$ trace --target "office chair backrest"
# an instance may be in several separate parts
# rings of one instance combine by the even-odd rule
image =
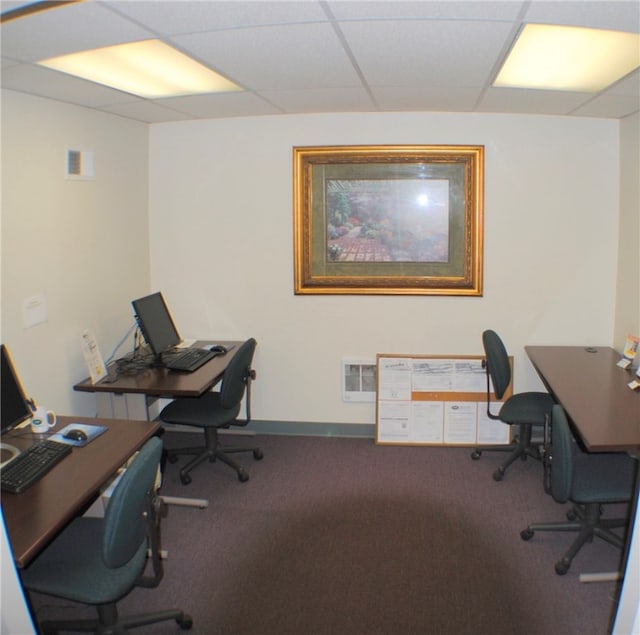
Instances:
[[[498,400],[502,399],[504,394],[511,382],[511,368],[508,355],[503,343],[499,336],[492,330],[485,330],[482,335],[483,346],[485,351],[487,370],[491,378],[495,395]]]
[[[251,368],[252,361],[257,342],[254,338],[248,338],[241,346],[229,363],[224,373],[221,389],[220,400],[221,405],[226,409],[233,409],[240,403],[244,395]]]
[[[561,405],[554,405],[552,410],[551,427],[551,447],[549,460],[551,465],[551,494],[556,502],[563,503],[568,500],[572,489],[575,445],[564,410]]]
[[[148,528],[147,521],[147,512],[148,496],[154,487],[162,449],[162,443],[159,438],[153,436],[141,449],[122,476],[111,497],[105,513],[103,543],[103,560],[108,567],[118,568],[130,561],[146,540]]]

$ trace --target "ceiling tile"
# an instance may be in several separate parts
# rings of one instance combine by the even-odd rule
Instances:
[[[403,87],[400,91],[397,87],[374,87],[372,91],[379,107],[386,111],[421,111],[464,112],[473,111],[480,93],[478,88],[455,86],[449,87],[445,90],[436,90],[423,84]]]
[[[629,113],[640,100],[640,70],[597,96],[550,91],[493,89],[490,83],[525,20],[640,32],[640,0],[334,0],[84,0],[4,22],[0,27],[2,87],[94,108],[151,123],[186,118],[226,117],[301,112],[407,111],[498,112],[531,113],[619,118]],[[69,52],[158,36],[242,86],[240,93],[181,98],[174,102],[142,100],[126,93],[35,66],[31,62]],[[3,12],[29,2],[0,1]]]
[[[76,51],[97,48],[121,42],[134,41],[155,37],[152,32],[134,23],[115,14],[96,2],[80,2],[45,11],[7,22],[2,24],[1,55],[32,62]]]
[[[266,1],[241,2],[235,1],[215,1],[205,0],[193,2],[185,2],[184,0],[155,2],[145,1],[116,2],[111,6],[117,12],[135,19],[162,35],[183,34],[262,25],[271,25],[317,21],[326,21],[326,15],[318,2]]]
[[[245,92],[228,93],[170,98],[159,100],[163,104],[180,111],[191,115],[196,118],[212,118],[242,116],[256,116],[282,114],[281,110],[253,94]]]
[[[628,0],[622,1],[610,0],[596,1],[598,0],[568,1],[555,0],[551,2],[547,0],[532,2],[526,14],[526,22],[577,26],[635,32],[640,32],[640,3],[636,0]]]
[[[510,23],[461,21],[420,21],[360,22],[340,23],[358,65],[370,86],[409,85],[420,82],[437,87],[450,85],[481,86],[487,82],[499,52],[503,49],[511,31]]]
[[[361,87],[347,87],[345,88],[325,88],[298,90],[266,91],[259,92],[263,97],[279,107],[283,112],[290,113],[335,112],[366,112],[375,110],[375,105],[366,91]]]
[[[140,100],[136,102],[106,106],[102,108],[103,111],[140,121],[148,123],[156,123],[172,121],[178,121],[192,118],[189,114],[177,111],[147,100]]]
[[[572,113],[574,115],[594,117],[609,117],[613,116],[617,118],[625,117],[640,110],[640,98],[636,97],[629,97],[613,95],[603,95],[595,98],[584,105],[575,109]]]
[[[339,0],[328,2],[329,9],[338,20],[370,19],[454,19],[505,20],[509,21],[516,19],[522,7],[528,3],[520,0],[479,2],[475,0],[405,1],[392,0],[382,1]]]
[[[593,96],[583,93],[575,93],[560,91],[527,90],[515,88],[490,88],[485,93],[478,105],[478,110],[488,112],[547,114],[568,114]]]
[[[133,96],[96,83],[86,81],[63,73],[59,73],[42,67],[30,65],[16,65],[2,71],[2,87],[18,91],[71,103],[92,107],[131,102]]]
[[[606,90],[606,94],[626,96],[640,98],[640,69],[636,70]]]
[[[188,51],[240,85],[257,90],[268,89],[272,90],[350,86],[360,85],[360,81],[334,31],[329,24],[303,24],[268,27],[252,28],[176,37],[172,39],[184,50]]]

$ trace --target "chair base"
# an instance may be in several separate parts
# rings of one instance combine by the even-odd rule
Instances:
[[[119,617],[115,604],[108,604],[97,607],[98,613],[98,619],[46,621],[39,625],[43,635],[53,635],[61,631],[84,632],[91,632],[97,635],[126,635],[129,629],[169,620],[175,620],[181,630],[191,630],[193,623],[192,618],[179,609],[169,610],[153,613],[122,617]]]
[[[181,482],[186,485],[192,482],[190,472],[196,467],[205,461],[214,462],[218,459],[236,471],[240,482],[245,482],[249,480],[249,474],[242,466],[228,455],[243,452],[252,452],[255,460],[263,459],[263,451],[258,447],[222,447],[219,442],[219,436],[217,428],[204,428],[206,446],[199,446],[166,450],[167,460],[171,463],[175,463],[179,455],[196,455],[180,471]]]
[[[489,451],[510,452],[509,456],[496,470],[493,474],[494,481],[501,481],[504,477],[506,471],[509,466],[519,458],[524,461],[529,457],[539,460],[543,458],[540,450],[540,446],[532,443],[532,426],[528,424],[519,424],[519,429],[518,434],[514,442],[508,445],[490,446],[476,448],[471,454],[471,459],[478,460],[484,451]]]
[[[627,527],[629,518],[602,519],[601,503],[576,504],[567,514],[568,521],[531,524],[521,532],[521,538],[526,541],[530,540],[536,531],[552,531],[579,532],[577,536],[569,548],[555,565],[555,570],[558,575],[565,575],[569,569],[574,558],[585,543],[592,542],[594,537],[598,537],[621,549],[624,545],[624,537],[611,531],[613,528]]]

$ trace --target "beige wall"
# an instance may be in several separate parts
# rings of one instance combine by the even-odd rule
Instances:
[[[640,334],[640,115],[637,114],[620,121],[620,228],[618,258],[617,290],[614,341],[618,346],[629,333]],[[635,522],[627,562],[627,567],[618,606],[615,622],[612,631],[615,635],[627,635],[640,632],[640,512],[640,493],[638,493]]]
[[[487,327],[498,329],[516,360],[516,388],[540,386],[521,348],[527,343],[593,343],[619,346],[620,334],[638,324],[637,180],[638,159],[629,138],[638,131],[637,117],[621,122],[547,117],[437,114],[321,115],[201,121],[148,126],[84,109],[4,91],[2,103],[2,339],[11,347],[28,389],[38,400],[60,411],[93,414],[93,398],[72,392],[70,385],[87,375],[78,341],[83,328],[93,328],[106,357],[133,322],[129,300],[156,288],[164,290],[184,336],[258,337],[254,414],[257,419],[373,423],[374,405],[342,402],[340,372],[343,358],[374,359],[377,352],[480,353],[480,332]],[[353,143],[457,143],[486,145],[485,289],[483,298],[352,296],[293,296],[292,201],[292,146]],[[96,152],[96,181],[72,182],[63,179],[64,155],[69,146]],[[22,327],[23,300],[37,294],[47,295],[49,322],[29,329]],[[637,238],[624,248],[628,226]],[[619,150],[625,157],[619,170]],[[619,238],[617,209],[622,223]]]
[[[2,223],[1,227],[2,285],[2,341],[9,346],[26,387],[36,400],[58,412],[91,415],[95,413],[94,397],[73,392],[71,386],[88,375],[81,352],[80,335],[84,329],[93,329],[105,358],[134,321],[129,301],[149,288],[148,207],[148,129],[147,125],[85,109],[7,91],[2,92]],[[71,181],[64,178],[66,150],[70,148],[95,152],[96,179],[92,181]],[[46,296],[48,321],[28,329],[23,326],[23,301],[38,294]]]
[[[636,114],[620,121],[620,231],[618,245],[618,266],[616,312],[614,335],[614,341],[618,347],[628,334],[640,335],[640,115]]]
[[[255,408],[256,418],[372,422],[373,407],[343,404],[340,399],[339,363],[342,356],[373,356],[376,352],[479,353],[479,332],[488,326],[499,329],[516,358],[516,384],[520,390],[538,383],[521,350],[525,343],[607,344],[616,346],[629,328],[640,330],[639,288],[638,116],[619,122],[559,118],[462,115],[326,115],[169,124],[151,127],[151,199],[147,199],[147,127],[124,119],[3,90],[2,95],[2,190],[0,330],[2,341],[10,345],[29,391],[40,401],[61,412],[91,415],[94,408],[92,397],[73,393],[71,386],[87,374],[78,344],[82,329],[93,328],[106,355],[132,324],[129,300],[150,290],[147,208],[151,210],[153,288],[163,288],[186,335],[257,336],[260,341]],[[484,298],[293,297],[292,267],[291,145],[351,143],[446,143],[485,144],[487,152],[485,291]],[[12,632],[28,633],[30,628],[13,571],[2,556],[3,624]],[[96,152],[97,181],[71,184],[62,178],[65,149],[75,146]],[[22,300],[40,292],[48,297],[49,322],[29,329],[22,328]],[[626,621],[637,624],[637,588],[626,589],[621,605]],[[173,258],[161,253],[166,247],[177,251]],[[0,533],[0,547],[7,553],[5,535]]]
[[[150,210],[152,287],[164,291],[185,337],[256,337],[258,341],[254,417],[269,420],[374,423],[374,405],[342,402],[340,374],[342,358],[375,359],[376,353],[481,354],[480,332],[489,326],[501,333],[516,363],[516,390],[540,386],[522,348],[528,343],[613,345],[616,280],[620,175],[618,121],[573,118],[461,114],[339,114],[230,119],[152,125],[150,137]],[[485,186],[485,256],[484,297],[298,296],[293,295],[292,146],[391,143],[480,144],[486,147]],[[177,256],[166,257],[167,250],[177,250]]]

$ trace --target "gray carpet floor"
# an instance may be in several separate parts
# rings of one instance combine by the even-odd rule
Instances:
[[[543,491],[541,463],[531,460],[514,464],[500,484],[492,480],[492,472],[505,455],[486,452],[479,461],[472,461],[466,448],[380,446],[364,439],[273,436],[257,436],[265,458],[255,462],[251,454],[237,455],[252,477],[241,484],[232,470],[221,463],[203,464],[193,472],[193,482],[185,487],[178,481],[178,465],[167,465],[162,494],[208,499],[207,509],[170,506],[163,522],[163,547],[169,551],[163,583],[156,589],[137,589],[120,603],[122,614],[180,606],[194,618],[192,633],[200,635],[365,635],[454,634],[601,635],[608,632],[616,607],[618,587],[616,582],[581,583],[578,574],[616,570],[621,552],[599,540],[584,547],[565,576],[557,576],[553,567],[575,534],[539,532],[527,543],[518,534],[530,521],[563,520],[569,505],[558,505]],[[40,618],[85,616],[86,610],[40,596],[33,599]],[[167,448],[193,443],[193,434],[169,433],[164,436]],[[136,629],[140,633],[166,634],[181,632],[174,622]]]

